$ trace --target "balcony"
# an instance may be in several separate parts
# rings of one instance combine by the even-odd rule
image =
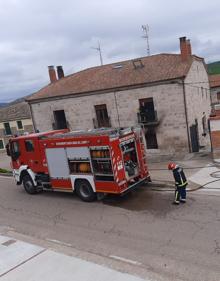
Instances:
[[[138,112],[137,115],[138,120],[138,124],[141,124],[147,126],[156,126],[160,123],[159,122],[157,114],[157,111],[152,111],[147,113],[143,112],[143,113]]]
[[[7,136],[12,136],[12,132],[11,129],[4,129],[4,135]]]
[[[67,121],[63,122],[61,122],[58,124],[57,122],[53,122],[52,124],[52,128],[53,130],[68,129],[70,128],[69,122]]]
[[[111,126],[111,121],[109,115],[108,117],[101,120],[99,120],[95,118],[93,118],[93,124],[95,129],[100,128],[110,128]]]

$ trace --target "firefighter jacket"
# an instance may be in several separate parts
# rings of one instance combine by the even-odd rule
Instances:
[[[177,187],[186,187],[187,183],[188,185],[187,180],[182,168],[179,167],[173,170],[173,174],[175,181],[176,188]]]

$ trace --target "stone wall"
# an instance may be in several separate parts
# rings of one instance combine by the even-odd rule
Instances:
[[[94,105],[106,104],[112,127],[127,126],[132,126],[137,125],[138,121],[137,116],[137,112],[139,108],[139,99],[152,97],[154,102],[155,109],[158,115],[159,124],[156,128],[157,139],[158,143],[158,149],[149,150],[149,153],[159,155],[171,155],[175,153],[188,152],[188,144],[184,106],[183,97],[183,86],[179,83],[169,83],[165,84],[151,86],[140,88],[101,94],[76,97],[46,101],[32,104],[33,117],[37,129],[41,131],[51,130],[54,122],[53,110],[64,110],[68,122],[71,130],[89,129],[94,128],[93,122],[93,118],[96,118]]]
[[[198,128],[199,142],[200,146],[205,146],[205,148],[210,149],[210,136],[207,130],[206,135],[204,135],[202,119],[205,114],[207,120],[210,114],[211,108],[210,90],[208,76],[207,72],[203,63],[199,60],[195,60],[192,65],[190,70],[185,80],[185,86],[186,98],[187,110],[189,129],[191,125],[195,124],[195,118],[198,122]],[[207,121],[206,128],[208,129]]]

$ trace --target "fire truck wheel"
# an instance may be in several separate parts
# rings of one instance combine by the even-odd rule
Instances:
[[[36,194],[37,192],[37,188],[35,187],[31,178],[29,175],[25,175],[23,178],[23,184],[25,191],[29,194]]]
[[[95,200],[96,198],[96,194],[93,190],[90,184],[87,180],[77,180],[75,186],[76,192],[80,199],[86,202],[91,202]]]

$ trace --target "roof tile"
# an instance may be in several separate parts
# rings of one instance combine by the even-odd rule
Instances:
[[[211,88],[220,87],[220,74],[216,74],[214,75],[209,75],[209,79],[210,85]]]
[[[85,93],[119,88],[122,87],[139,85],[148,83],[173,79],[186,76],[191,65],[193,59],[183,62],[180,55],[170,54],[161,54],[140,58],[144,66],[145,67],[135,68],[133,64],[133,60],[124,61],[106,65],[89,68],[65,77],[57,81],[46,86],[28,98],[27,101],[30,101],[55,97]],[[123,67],[116,67],[120,65]]]

